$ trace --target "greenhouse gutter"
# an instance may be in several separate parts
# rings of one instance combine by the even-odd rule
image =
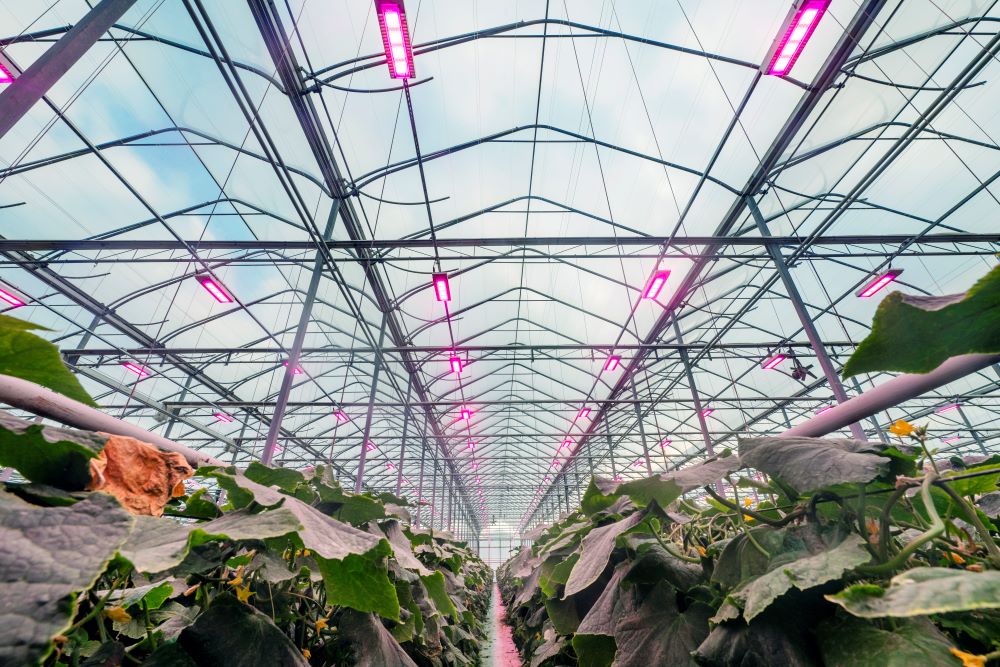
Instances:
[[[835,406],[781,433],[780,437],[801,436],[821,437],[879,412],[1000,362],[1000,355],[982,354],[970,354],[950,358],[931,372],[924,374],[907,374],[898,376],[857,396]]]

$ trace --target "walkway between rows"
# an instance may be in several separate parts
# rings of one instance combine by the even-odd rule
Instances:
[[[491,610],[488,621],[489,625],[489,642],[483,654],[483,667],[522,667],[522,662],[512,639],[511,628],[505,623],[506,613],[497,585],[494,585],[493,589]]]

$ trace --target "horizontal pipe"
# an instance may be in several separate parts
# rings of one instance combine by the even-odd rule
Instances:
[[[222,462],[132,424],[112,417],[103,412],[29,381],[6,375],[0,375],[0,402],[58,422],[75,428],[134,438],[156,446],[163,450],[179,453],[195,468],[202,465],[227,465]]]
[[[783,432],[779,436],[804,436],[819,437],[838,430],[850,424],[954,381],[1000,362],[1000,355],[982,354],[972,354],[952,357],[927,374],[905,374],[896,377]]]
[[[887,235],[849,235],[823,236],[813,239],[795,236],[775,236],[768,238],[756,236],[588,236],[528,237],[385,239],[326,241],[324,245],[331,250],[467,247],[575,246],[582,245],[615,246],[650,246],[665,245],[671,247],[702,246],[800,246],[807,243],[812,246],[849,245],[925,245],[937,243],[1000,243],[1000,233],[942,233],[917,236],[907,234]],[[1,239],[0,251],[21,251],[146,250],[175,250],[189,252],[192,248],[196,250],[316,250],[315,241],[248,240],[92,239],[77,240]]]

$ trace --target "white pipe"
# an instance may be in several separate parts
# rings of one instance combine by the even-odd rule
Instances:
[[[1000,362],[1000,355],[982,354],[971,354],[952,357],[927,374],[906,374],[898,376],[843,403],[837,405],[819,415],[813,416],[808,420],[781,433],[780,436],[822,436],[927,392]]]
[[[195,468],[202,465],[227,465],[220,461],[127,422],[111,417],[103,412],[29,381],[14,377],[0,374],[0,402],[13,406],[76,428],[135,438],[154,445],[163,450],[180,453]]]

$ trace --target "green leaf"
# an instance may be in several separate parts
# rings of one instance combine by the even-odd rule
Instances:
[[[12,467],[30,481],[72,491],[83,490],[91,480],[89,461],[97,457],[107,441],[106,437],[92,433],[35,424],[0,411],[0,467]]]
[[[178,643],[197,665],[239,665],[243,667],[309,667],[300,651],[284,632],[273,623],[270,618],[247,604],[243,604],[230,594],[221,594],[214,599],[209,607],[195,622],[180,633]]]
[[[854,483],[866,483],[873,480],[889,468],[889,458],[875,453],[886,447],[880,443],[868,443],[854,440],[801,437],[767,437],[750,439],[739,439],[739,457],[745,464],[767,474],[778,478],[801,492],[814,491],[831,485],[849,482]]]
[[[860,344],[843,368],[843,377],[878,371],[899,371],[911,373],[928,373],[950,357],[972,353],[1000,353],[1000,265],[983,277],[965,294],[940,297],[922,297],[893,292],[886,296],[877,308],[870,333]]]
[[[221,515],[221,511],[212,499],[206,497],[207,489],[200,488],[186,498],[183,509],[179,511],[174,510],[172,515],[189,518],[202,519],[212,519]]]
[[[933,567],[924,567],[906,571],[892,578],[888,589],[869,584],[854,585],[835,595],[827,595],[827,599],[840,605],[853,615],[867,618],[920,616],[930,614],[985,609],[1000,608],[1000,571],[975,572]]]
[[[343,637],[352,649],[354,660],[350,663],[356,667],[416,667],[416,663],[411,659],[391,634],[373,614],[346,610],[340,621],[339,628]]]
[[[950,667],[956,667],[959,663],[949,650],[952,643],[930,622],[925,619],[898,621],[891,627],[882,628],[872,622],[849,617],[825,621],[819,628],[817,633],[824,663],[828,667]]]
[[[573,634],[577,629],[581,621],[579,617],[575,598],[571,598],[563,600],[555,598],[546,598],[543,602],[549,619],[558,634],[568,636]]]
[[[38,508],[25,505],[22,509],[6,504],[0,512],[0,588],[0,664],[25,665],[39,663],[50,651],[52,638],[67,629],[76,610],[75,593],[89,589],[104,570],[127,535],[133,519],[110,495],[96,493],[70,507]]]
[[[949,481],[948,477],[997,469],[997,464],[986,464],[947,473],[941,478],[941,482],[947,482],[949,487],[960,495],[964,496],[985,494],[996,491],[1000,473],[983,475],[966,479]]]
[[[353,553],[347,555],[342,559],[327,559],[317,555],[316,559],[324,581],[328,603],[348,607],[363,612],[374,612],[387,619],[399,620],[399,604],[395,588],[390,580],[383,560],[392,553],[388,541],[382,540],[377,543],[375,548],[361,554]]]
[[[578,657],[578,667],[610,667],[614,661],[614,657],[617,651],[617,646],[614,637],[604,635],[584,634],[575,634],[572,640],[572,645]]]
[[[171,582],[165,581],[161,583],[149,584],[116,592],[109,597],[115,604],[126,609],[144,600],[148,610],[155,610],[160,608],[166,600],[174,594],[174,588]]]
[[[448,615],[457,621],[458,619],[458,612],[453,602],[447,592],[445,584],[445,579],[441,571],[437,571],[432,574],[420,577],[427,591],[429,596],[439,611],[443,614]]]
[[[744,609],[744,616],[748,622],[758,615],[780,596],[793,588],[805,590],[838,578],[845,572],[871,560],[871,556],[866,549],[862,538],[852,534],[837,546],[814,555],[804,557],[778,567],[752,580],[731,594],[732,598],[741,603]]]
[[[713,628],[707,637],[698,647],[695,655],[698,664],[708,667],[728,667],[732,666],[757,667],[822,667],[814,655],[812,632],[803,631],[793,619],[784,618],[772,619],[769,614],[764,614],[748,626],[742,623],[724,623]]]
[[[28,331],[30,329],[48,329],[5,315],[0,315],[0,374],[20,378],[37,384],[92,407],[98,406],[85,391],[75,376],[64,364],[56,346],[50,342]]]
[[[583,590],[599,578],[606,567],[618,536],[637,525],[646,516],[641,512],[637,512],[624,519],[592,530],[582,541],[580,558],[573,567],[565,587],[564,598],[579,592]]]

